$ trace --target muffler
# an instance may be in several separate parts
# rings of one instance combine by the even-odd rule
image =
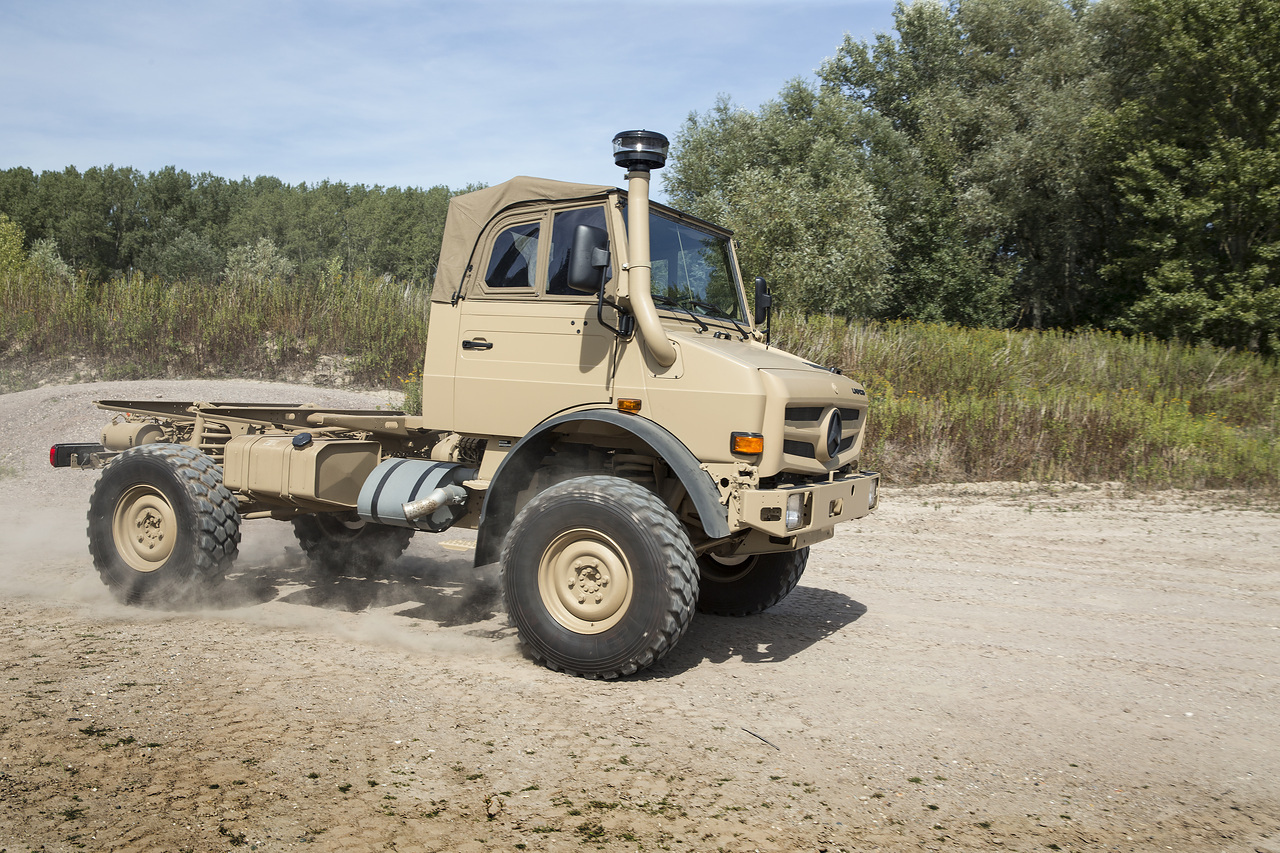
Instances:
[[[366,521],[432,532],[440,532],[450,527],[466,514],[469,494],[461,484],[476,477],[478,470],[455,463],[414,459],[392,458],[380,463],[364,482],[358,498],[357,514]]]

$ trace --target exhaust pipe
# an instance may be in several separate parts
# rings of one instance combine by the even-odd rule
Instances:
[[[433,514],[444,506],[460,506],[465,504],[468,498],[468,492],[460,485],[451,485],[445,487],[437,488],[426,497],[422,499],[402,504],[402,511],[406,519],[410,521],[416,521]]]

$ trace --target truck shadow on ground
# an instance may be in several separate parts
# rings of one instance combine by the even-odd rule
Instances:
[[[370,577],[336,576],[314,568],[299,550],[290,547],[282,557],[231,575],[219,588],[215,606],[226,608],[252,606],[270,601],[349,612],[383,609],[405,618],[434,621],[445,628],[488,621],[501,610],[501,597],[496,570],[476,570],[467,556],[426,557],[407,555]]]
[[[775,663],[783,661],[830,637],[854,622],[868,611],[865,605],[840,593],[820,588],[799,586],[782,603],[762,613],[745,617],[723,617],[700,613],[696,615],[685,635],[671,652],[654,666],[640,674],[639,678],[664,678],[695,668],[704,662],[721,663],[735,659],[747,663]]]
[[[314,568],[297,548],[289,547],[279,556],[229,575],[211,606],[223,608],[247,607],[274,601],[301,606],[349,612],[384,610],[407,619],[433,621],[442,627],[477,625],[496,618],[506,623],[497,566],[473,567],[470,555],[443,552],[427,556],[406,554],[373,577],[332,576]],[[698,612],[678,645],[656,665],[635,676],[639,679],[661,679],[686,672],[704,664],[736,660],[753,664],[780,663],[841,631],[867,613],[867,606],[835,591],[801,585],[780,604],[760,614],[744,617],[721,617]],[[482,633],[495,640],[513,635],[513,627]]]

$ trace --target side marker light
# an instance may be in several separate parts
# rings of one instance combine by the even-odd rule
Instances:
[[[759,455],[763,453],[764,447],[764,439],[762,435],[757,433],[733,432],[731,436],[731,452],[746,455]]]

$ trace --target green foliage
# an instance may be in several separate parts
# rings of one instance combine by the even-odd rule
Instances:
[[[248,244],[233,249],[228,253],[227,266],[224,275],[228,284],[237,285],[253,285],[287,279],[294,273],[295,265],[283,255],[270,238],[264,237],[258,240],[256,244]]]
[[[846,38],[834,58],[822,66],[821,77],[824,92],[844,98],[863,118],[864,137],[852,137],[845,143],[868,151],[867,169],[882,208],[893,254],[889,295],[880,316],[941,320],[976,325],[1004,325],[1013,317],[1012,282],[1016,268],[1001,252],[999,237],[969,226],[959,204],[965,189],[958,174],[963,151],[955,131],[960,124],[953,105],[964,69],[964,34],[951,11],[938,3],[918,2],[895,9],[899,39],[882,33],[872,45]]]
[[[832,311],[847,315],[875,314],[883,304],[889,249],[878,203],[863,170],[860,156],[837,142],[854,119],[841,99],[821,96],[799,81],[789,84],[778,101],[764,105],[758,114],[738,109],[723,98],[707,116],[691,116],[676,141],[681,155],[664,177],[666,189],[674,204],[736,231],[739,239],[739,260],[746,276],[764,275],[772,284],[780,304],[799,310]]]
[[[853,316],[947,321],[966,325],[1075,328],[1092,326],[1274,352],[1280,337],[1280,5],[1272,0],[1102,0],[1093,4],[1066,0],[917,0],[895,8],[895,32],[864,43],[847,38],[820,70],[818,88],[793,80],[756,112],[733,108],[724,97],[705,115],[693,114],[677,138],[665,184],[674,201],[736,229],[747,273],[771,276],[783,306]]]
[[[406,414],[417,415],[423,415],[422,378],[421,374],[416,368],[406,376],[398,376],[397,379],[404,395],[403,410]]]
[[[235,247],[254,246],[268,238],[299,274],[314,279],[329,273],[335,257],[343,273],[367,272],[414,282],[429,282],[434,274],[450,191],[443,185],[427,189],[321,183],[290,186],[270,176],[232,181],[206,173],[195,176],[171,166],[146,175],[132,169],[110,166],[79,171],[73,168],[36,174],[22,166],[0,171],[0,207],[33,239],[54,239],[64,259],[94,284],[134,269],[166,279],[213,279],[229,265],[229,254]]]
[[[27,264],[24,248],[24,235],[22,229],[5,214],[0,213],[0,277],[6,277],[19,275],[26,270]]]
[[[1117,68],[1115,112],[1096,121],[1115,158],[1114,179],[1122,210],[1123,239],[1113,248],[1106,276],[1116,289],[1133,294],[1132,302],[1119,318],[1122,328],[1272,352],[1280,341],[1280,4],[1266,0],[1129,0],[1122,7],[1127,27],[1106,29],[1108,57]]]
[[[53,281],[70,282],[76,277],[73,269],[62,258],[58,250],[56,241],[51,238],[44,238],[35,241],[29,254],[28,263],[29,269],[36,275]]]
[[[872,404],[864,465],[883,470],[891,481],[911,483],[997,480],[1120,481],[1145,487],[1280,489],[1280,366],[1273,360],[1203,344],[1193,345],[1101,332],[979,330],[921,322],[849,323],[830,318],[783,315],[774,333],[778,343],[820,363],[837,364],[866,383]]]
[[[202,235],[189,230],[185,230],[168,242],[154,241],[144,250],[140,262],[141,267],[166,280],[185,279],[197,279],[212,280],[223,268],[223,255]]]
[[[922,1],[897,8],[898,39],[881,36],[874,45],[847,40],[821,71],[824,84],[890,121],[892,131],[873,157],[883,204],[893,213],[895,244],[900,246],[898,315],[1003,325],[1009,320],[1037,328],[1088,321],[1098,237],[1106,214],[1105,194],[1085,120],[1096,104],[1098,70],[1091,60],[1091,37],[1081,10],[1058,0],[969,0],[949,7]]]

